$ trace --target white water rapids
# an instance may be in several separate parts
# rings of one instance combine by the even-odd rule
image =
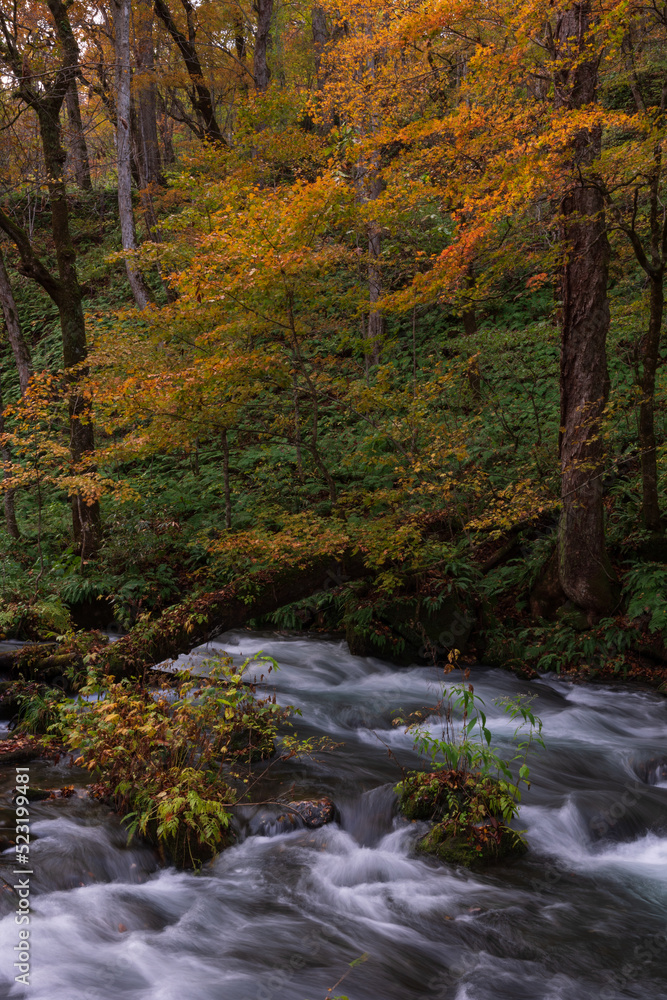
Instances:
[[[667,997],[667,737],[667,701],[652,692],[571,685],[554,678],[528,683],[500,670],[473,668],[471,680],[483,698],[496,743],[507,746],[512,727],[493,699],[521,691],[535,695],[534,709],[544,721],[545,749],[531,759],[532,788],[525,793],[520,819],[530,846],[527,856],[479,874],[458,870],[414,853],[415,839],[426,827],[395,818],[392,786],[401,778],[398,765],[419,766],[409,735],[391,725],[392,715],[434,705],[440,696],[442,671],[431,667],[401,668],[349,655],[344,644],[322,640],[235,633],[212,645],[243,657],[261,650],[276,657],[282,669],[270,678],[280,702],[300,707],[299,733],[328,737],[342,746],[313,760],[292,761],[269,768],[261,782],[266,798],[330,796],[338,807],[339,821],[321,829],[257,836],[257,809],[241,810],[241,841],[196,874],[159,869],[149,848],[126,845],[123,829],[104,807],[81,798],[32,803],[31,967],[29,988],[13,982],[16,938],[13,847],[0,855],[4,885],[0,898],[0,999],[5,1000],[318,1000],[344,995],[353,1000],[660,1000]],[[31,765],[32,785],[54,788],[73,782],[72,772],[62,763]],[[13,772],[0,775],[1,818],[11,834]]]

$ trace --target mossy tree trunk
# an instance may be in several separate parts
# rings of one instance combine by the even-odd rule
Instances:
[[[249,620],[269,614],[283,606],[364,575],[366,571],[362,555],[349,551],[339,557],[324,556],[311,560],[308,564],[259,573],[249,579],[242,579],[218,591],[192,598],[166,611],[155,621],[138,624],[128,635],[88,658],[90,664],[117,678],[142,676],[154,665],[164,660],[174,658],[224,631],[244,626]]]
[[[560,440],[562,513],[560,526],[559,567],[561,584],[567,597],[593,619],[611,611],[614,605],[613,571],[606,551],[602,478],[604,469],[601,420],[607,400],[609,385],[606,357],[606,341],[609,324],[607,289],[610,251],[605,222],[603,193],[592,177],[592,168],[600,153],[601,133],[599,126],[582,127],[575,136],[572,151],[572,182],[561,204],[564,263],[562,277],[561,407],[561,431]],[[575,111],[595,103],[598,79],[597,60],[586,56],[592,19],[589,0],[571,6],[559,16],[555,36],[559,68],[555,75],[556,106]]]

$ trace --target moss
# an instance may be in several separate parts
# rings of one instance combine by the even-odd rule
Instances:
[[[454,770],[443,770],[433,772],[413,772],[396,788],[401,813],[410,820],[427,820],[434,824],[428,833],[419,840],[417,847],[422,852],[434,855],[447,863],[470,867],[483,867],[506,858],[523,854],[527,849],[522,837],[500,819],[497,802],[501,787],[499,782],[487,776]]]
[[[430,831],[418,841],[417,847],[419,851],[433,855],[450,864],[473,868],[481,868],[507,858],[519,856],[527,852],[527,846],[519,834],[501,824],[499,840],[492,836],[482,845],[478,845],[463,834],[453,834],[445,821],[434,825]]]

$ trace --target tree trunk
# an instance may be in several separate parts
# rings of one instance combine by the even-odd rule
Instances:
[[[83,190],[92,190],[88,151],[81,116],[78,89],[78,82],[75,77],[71,82],[65,98],[68,122],[68,140],[67,145],[77,184]]]
[[[249,81],[251,77],[247,64],[247,49],[245,33],[246,29],[245,22],[240,12],[234,16],[234,41],[235,45],[238,69],[238,80],[241,91],[246,96],[248,92]]]
[[[186,14],[188,30],[188,38],[181,32],[164,0],[154,0],[154,8],[157,15],[165,26],[182,55],[193,86],[191,97],[191,103],[202,124],[201,137],[217,143],[225,142],[216,119],[211,93],[205,83],[201,64],[195,45],[196,36],[193,5],[187,0],[181,0]]]
[[[648,331],[642,345],[642,371],[640,380],[641,398],[639,413],[639,441],[641,457],[642,485],[642,518],[646,527],[651,531],[658,532],[663,528],[659,502],[658,485],[657,451],[654,421],[654,405],[656,372],[659,360],[659,353],[664,305],[664,268],[659,268],[650,276],[650,310]]]
[[[5,488],[3,491],[3,498],[5,521],[8,534],[11,538],[18,539],[21,537],[15,513],[15,489]],[[11,460],[11,453],[7,444],[0,445],[0,454],[3,464],[3,473],[2,478],[5,483],[10,482],[12,477],[9,467]],[[4,407],[1,392],[0,394],[0,435],[5,434],[4,417]]]
[[[25,394],[32,372],[32,361],[29,347],[24,338],[10,281],[7,272],[3,254],[0,249],[0,302],[10,345],[12,350],[18,373],[21,395]]]
[[[325,47],[330,38],[330,33],[327,25],[326,14],[323,8],[318,5],[314,5],[311,10],[312,35],[313,39],[315,68],[315,81],[317,90],[323,90],[324,78],[322,71],[322,60]]]
[[[603,495],[603,447],[600,422],[608,396],[606,341],[609,324],[607,289],[610,251],[604,216],[604,199],[599,187],[588,184],[585,175],[599,155],[601,139],[600,129],[580,130],[574,141],[572,187],[562,201],[564,265],[562,280],[561,401],[561,432],[560,441],[562,510],[559,533],[559,569],[561,585],[568,598],[587,613],[591,622],[614,609],[613,571],[605,547]],[[596,101],[597,62],[583,60],[590,23],[590,1],[574,5],[559,17],[556,32],[560,60],[571,56],[571,67],[559,70],[555,79],[557,106],[575,110]]]
[[[132,202],[131,141],[131,78],[129,32],[129,21],[130,9],[129,0],[112,0],[114,19],[117,137],[118,202],[121,227],[122,246],[124,251],[133,251],[137,246]],[[128,280],[138,309],[145,309],[150,301],[150,295],[139,269],[133,260],[126,258],[125,263]]]
[[[257,12],[257,20],[253,64],[253,73],[256,90],[264,93],[268,88],[270,77],[270,71],[267,60],[267,53],[270,35],[273,10],[273,0],[256,0],[255,8]]]
[[[81,291],[76,268],[76,254],[71,237],[65,181],[63,177],[65,154],[61,144],[60,122],[47,103],[36,108],[49,185],[53,236],[59,275],[58,305],[63,348],[63,363],[69,388],[70,450],[74,466],[89,466],[95,449],[90,403],[79,389],[79,381],[84,373],[79,366],[85,361],[87,354],[86,333]],[[72,513],[74,538],[82,555],[93,553],[98,545],[100,521],[99,502],[88,504],[77,494],[72,497]],[[62,0],[49,0],[64,46],[75,44]]]
[[[153,22],[154,12],[148,0],[143,0],[135,9],[136,63],[136,93],[139,147],[138,156],[142,187],[145,188],[152,184],[161,185],[165,183],[161,168],[161,161],[157,127],[157,87],[155,77],[155,58],[153,36]]]
[[[65,184],[62,175],[65,157],[61,144],[58,120],[46,110],[38,110],[41,138],[49,180],[52,229],[59,274],[58,290],[54,300],[58,306],[61,329],[65,375],[69,386],[70,451],[74,467],[91,465],[95,448],[90,403],[79,389],[79,381],[85,373],[81,366],[87,355],[86,333],[81,290],[76,269],[76,255],[71,238]],[[98,543],[100,520],[99,503],[86,504],[78,494],[72,497],[72,514],[74,539],[82,555],[94,553]]]
[[[174,124],[168,113],[167,108],[166,101],[158,90],[156,94],[158,113],[158,124],[162,145],[162,161],[164,165],[168,166],[174,163],[176,159],[173,143],[173,138]]]

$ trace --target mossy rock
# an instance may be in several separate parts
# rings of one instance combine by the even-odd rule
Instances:
[[[502,824],[499,827],[500,839],[490,838],[485,844],[476,846],[464,835],[451,833],[446,822],[435,824],[429,832],[419,840],[417,847],[419,851],[436,856],[447,863],[475,869],[482,868],[509,858],[519,857],[527,852],[527,846],[519,834]]]
[[[428,833],[418,841],[417,850],[436,856],[447,863],[472,868],[482,868],[507,858],[521,856],[528,849],[520,835],[505,824],[498,814],[497,799],[502,790],[500,782],[488,776],[459,771],[442,769],[434,772],[413,772],[396,788],[401,813],[408,819],[430,821],[434,824]]]

